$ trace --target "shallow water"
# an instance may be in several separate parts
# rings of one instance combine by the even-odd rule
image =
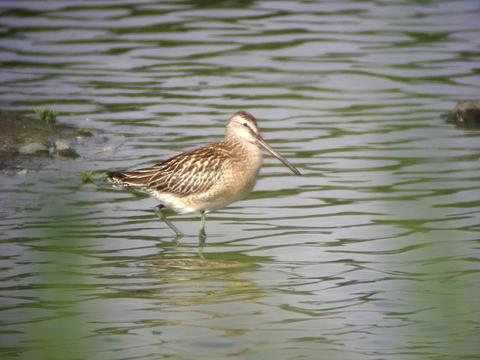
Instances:
[[[27,112],[53,104],[61,122],[95,130],[96,138],[75,143],[82,159],[43,161],[40,169],[24,175],[1,175],[0,240],[0,355],[6,359],[157,359],[230,358],[258,359],[471,359],[479,357],[480,321],[479,295],[480,131],[456,128],[441,117],[459,99],[480,98],[480,6],[478,1],[219,1],[214,7],[207,1],[1,1],[0,6],[0,108]],[[226,118],[240,108],[255,114],[264,137],[301,169],[304,175],[297,178],[273,158],[267,156],[257,187],[247,199],[208,216],[206,248],[198,248],[198,216],[171,216],[187,236],[176,244],[170,230],[153,215],[154,200],[138,194],[112,189],[107,183],[81,184],[80,173],[144,166],[221,137]]]

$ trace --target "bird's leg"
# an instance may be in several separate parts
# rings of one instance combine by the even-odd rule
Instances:
[[[205,229],[206,217],[206,213],[207,212],[203,211],[201,213],[201,224],[199,234],[200,245],[204,245],[206,237]]]
[[[165,222],[176,234],[177,238],[183,236],[183,234],[170,220],[169,221],[165,215],[162,211],[162,210],[164,207],[165,206],[161,204],[155,207],[155,212],[159,218]]]

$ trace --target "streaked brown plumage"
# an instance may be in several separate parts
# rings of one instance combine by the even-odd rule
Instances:
[[[143,188],[149,191],[166,192],[182,196],[189,195],[208,190],[215,182],[219,180],[221,173],[222,164],[232,158],[235,154],[230,146],[223,143],[214,143],[204,147],[185,152],[150,167],[127,172],[112,173],[114,181],[124,185],[135,186]]]
[[[239,111],[232,116],[227,124],[225,137],[223,141],[210,144],[200,148],[184,152],[150,167],[131,171],[110,172],[106,174],[113,183],[122,186],[136,188],[149,193],[162,202],[155,210],[158,216],[163,220],[176,232],[177,236],[182,236],[181,232],[162,214],[162,207],[168,207],[181,214],[185,213],[198,212],[202,214],[202,224],[200,232],[200,238],[204,238],[205,214],[224,207],[233,202],[244,198],[254,187],[259,169],[262,163],[262,155],[260,147],[264,147],[281,161],[296,174],[300,174],[296,168],[267,144],[258,133],[256,119],[246,111]]]

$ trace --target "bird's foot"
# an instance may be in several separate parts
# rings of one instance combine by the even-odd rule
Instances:
[[[175,239],[176,241],[183,237],[184,235],[165,215],[162,210],[164,206],[160,204],[154,208],[157,215],[160,219],[166,223],[169,228],[175,232]]]
[[[203,247],[205,245],[205,241],[207,237],[204,229],[202,228],[199,233],[199,245]]]

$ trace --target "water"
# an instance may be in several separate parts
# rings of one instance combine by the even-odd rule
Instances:
[[[55,106],[61,122],[95,130],[96,138],[75,144],[82,159],[45,161],[39,170],[23,175],[2,175],[0,219],[0,354],[3,359],[157,359],[162,358],[321,359],[480,359],[479,258],[480,168],[478,131],[457,128],[440,117],[459,100],[480,98],[480,4],[476,1],[220,1],[213,5],[208,1],[1,1],[0,25],[0,108],[28,112],[38,107]],[[183,150],[221,138],[227,117],[239,108],[255,114],[265,138],[304,172],[302,177],[294,176],[276,160],[268,156],[255,191],[245,200],[208,216],[206,248],[197,247],[198,216],[171,216],[186,235],[178,245],[153,212],[154,200],[102,184],[81,184],[80,173],[145,166]]]

